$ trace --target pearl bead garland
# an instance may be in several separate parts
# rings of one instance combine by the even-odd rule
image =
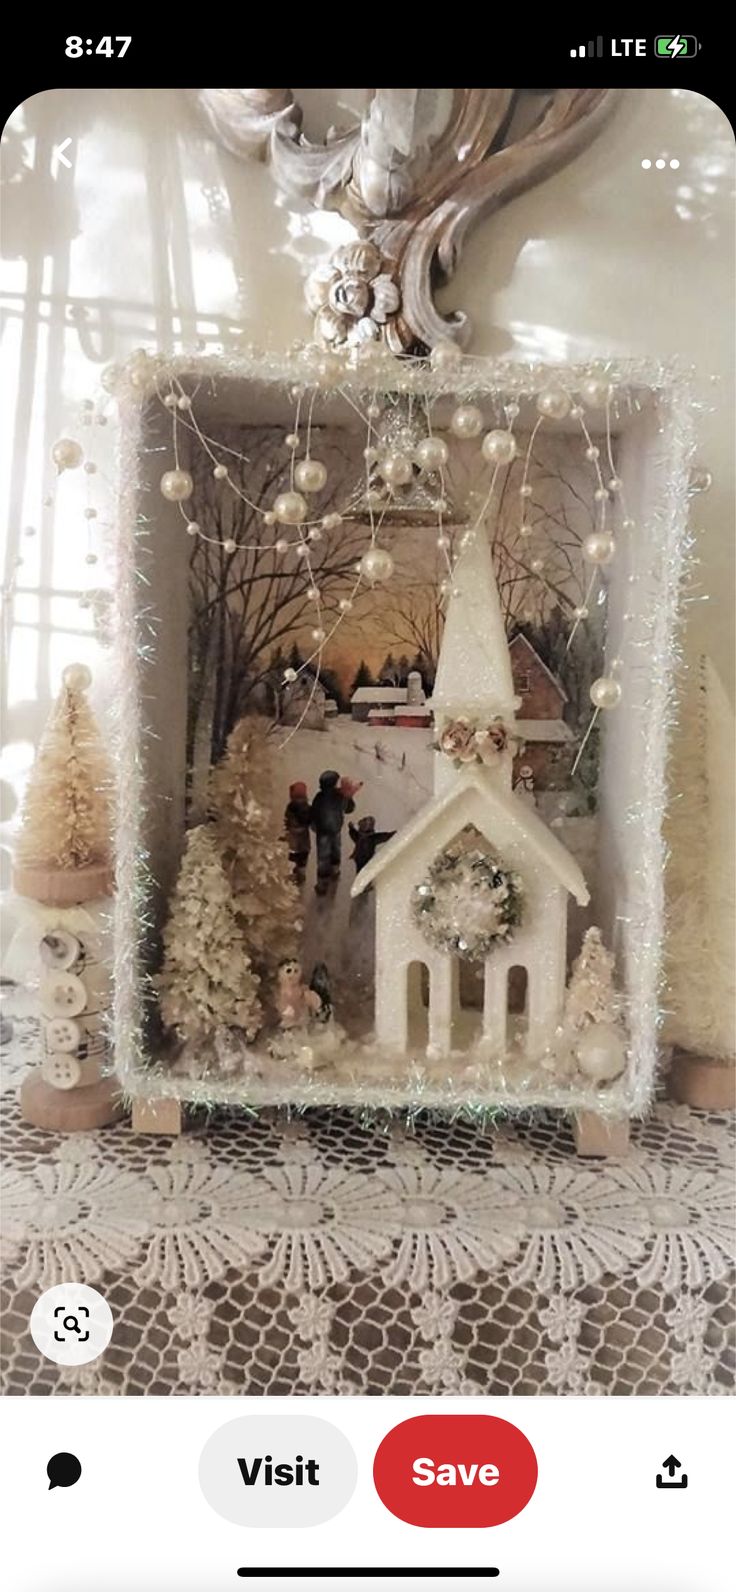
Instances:
[[[433,436],[422,439],[417,446],[415,452],[415,460],[420,469],[432,472],[440,470],[448,463],[449,455],[449,448],[447,442],[442,438]]]
[[[189,472],[181,469],[177,469],[164,472],[160,481],[160,489],[163,496],[171,502],[179,502],[184,501],[192,495],[194,487],[193,478]]]
[[[538,397],[536,406],[539,414],[546,418],[557,420],[562,420],[570,413],[571,405],[571,400],[569,396],[563,389],[551,387],[541,392]]]
[[[601,676],[593,682],[590,688],[590,697],[593,704],[597,709],[608,711],[617,707],[621,701],[622,689],[618,681],[610,676]]]
[[[62,474],[64,470],[77,468],[82,463],[83,455],[83,449],[77,441],[71,438],[61,438],[52,446],[51,457],[57,468],[57,474]]]
[[[303,496],[295,491],[287,491],[276,498],[274,505],[274,512],[277,520],[284,524],[300,524],[307,518],[307,504]]]
[[[603,532],[594,532],[584,539],[583,546],[583,554],[587,561],[596,565],[602,566],[611,562],[615,553],[615,542],[611,536]]]
[[[294,476],[295,484],[301,491],[309,493],[316,493],[322,490],[327,480],[327,470],[323,462],[310,458],[305,458],[296,465]]]
[[[455,436],[462,440],[472,439],[478,436],[482,428],[483,418],[481,411],[474,405],[459,405],[453,413],[450,422],[450,429]]]
[[[394,573],[394,561],[390,551],[373,545],[363,555],[360,561],[360,572],[368,581],[372,585],[388,581]]]
[[[506,465],[512,462],[517,452],[515,439],[510,432],[497,429],[487,433],[483,440],[482,447],[482,453],[485,460],[493,465]]]
[[[379,462],[378,468],[382,477],[387,484],[392,487],[407,485],[413,478],[413,467],[411,459],[399,453],[391,453]]]

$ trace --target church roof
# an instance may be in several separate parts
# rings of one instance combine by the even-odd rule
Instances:
[[[511,819],[522,831],[529,849],[556,877],[581,906],[588,904],[589,894],[584,877],[576,861],[542,820],[532,807],[498,785],[493,776],[481,766],[465,766],[448,790],[426,803],[393,839],[379,848],[371,862],[358,872],[351,891],[353,897],[358,896],[381,875],[389,871],[405,850],[428,831],[439,817],[449,811],[469,788],[475,788],[487,805],[490,819],[495,812]]]
[[[512,656],[512,668],[514,651],[522,644],[530,654],[535,663],[544,673],[555,688],[563,702],[568,702],[568,696],[558,677],[550,670],[532,644],[522,632],[517,632],[509,644],[509,649]]]
[[[459,713],[500,715],[511,722],[514,714],[514,691],[508,646],[486,526],[480,525],[459,557],[452,574],[452,592],[447,611],[432,700],[436,718]]]

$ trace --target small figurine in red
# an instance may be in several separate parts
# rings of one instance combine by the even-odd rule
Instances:
[[[296,781],[289,786],[289,801],[284,812],[284,827],[289,850],[289,859],[293,866],[295,880],[298,885],[304,882],[311,846],[310,822],[311,809],[305,782]]]

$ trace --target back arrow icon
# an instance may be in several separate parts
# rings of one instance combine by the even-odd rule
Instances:
[[[55,147],[54,152],[58,160],[64,164],[67,168],[72,169],[72,161],[68,159],[64,153],[68,146],[72,143],[72,139],[68,137],[59,145]]]

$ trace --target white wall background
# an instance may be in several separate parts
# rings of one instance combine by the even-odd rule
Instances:
[[[302,277],[347,231],[333,213],[317,213],[277,198],[267,168],[239,162],[209,138],[183,90],[45,91],[17,109],[3,139],[4,424],[0,430],[0,487],[6,538],[4,585],[12,595],[5,618],[3,821],[13,813],[12,787],[23,777],[64,664],[76,657],[93,663],[99,706],[112,689],[86,593],[106,584],[105,563],[86,564],[88,552],[101,554],[105,496],[113,482],[111,425],[82,425],[81,401],[99,398],[99,370],[141,344],[163,348],[225,345],[239,332],[263,347],[283,347],[311,333],[302,302]],[[474,326],[473,352],[556,360],[615,354],[679,355],[696,369],[701,462],[714,473],[712,491],[694,501],[699,556],[698,601],[689,608],[686,648],[691,658],[708,651],[730,691],[733,651],[733,408],[734,136],[721,110],[699,95],[680,90],[630,91],[597,141],[568,168],[476,228],[441,303],[469,310]],[[319,137],[328,124],[355,116],[364,90],[303,90],[308,132]],[[56,484],[49,449],[59,434],[79,436],[98,474],[67,473]],[[641,160],[679,159],[679,170],[642,170]],[[69,138],[70,171],[54,159],[54,146]],[[100,505],[92,539],[82,510]]]

